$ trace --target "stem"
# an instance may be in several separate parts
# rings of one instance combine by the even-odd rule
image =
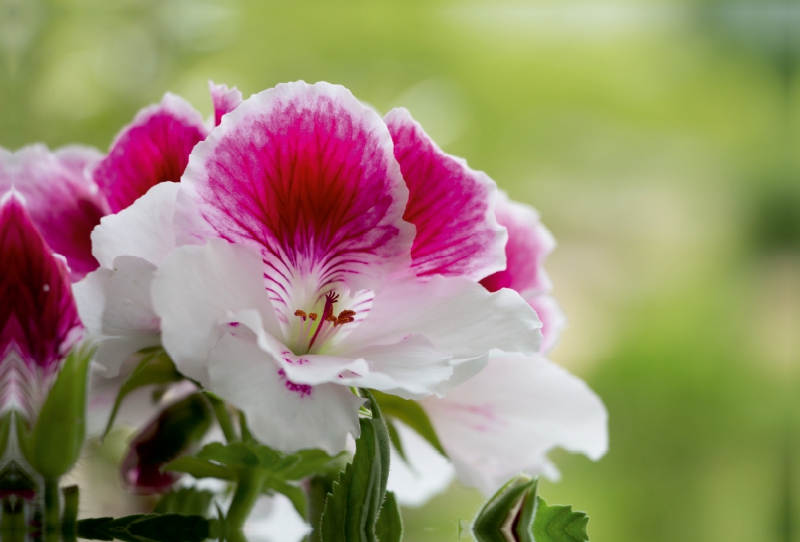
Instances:
[[[268,472],[262,469],[256,468],[246,468],[239,471],[238,482],[226,519],[228,533],[241,531],[248,516],[254,505],[256,500],[261,494]]]
[[[45,477],[44,481],[45,523],[47,530],[57,529],[60,525],[60,505],[59,478],[55,477]]]
[[[216,397],[211,394],[206,393],[206,396],[210,401],[216,417],[225,437],[227,443],[235,442],[239,440],[236,434],[230,415],[230,413],[225,402]]]
[[[10,497],[5,497],[2,502],[2,519],[0,522],[0,537],[3,541],[7,540],[10,542],[24,542],[26,534],[25,513],[25,507],[24,500]]]
[[[77,519],[79,503],[79,489],[77,485],[64,487],[62,491],[64,499],[64,509],[62,521],[62,533],[66,536],[71,533],[74,537]]]

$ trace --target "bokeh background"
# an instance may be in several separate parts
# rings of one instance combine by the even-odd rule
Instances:
[[[280,82],[299,79],[341,83],[382,112],[399,105],[408,107],[443,148],[489,174],[511,196],[535,206],[560,243],[547,265],[570,324],[552,358],[587,380],[606,402],[610,413],[611,452],[598,463],[561,452],[553,454],[564,476],[560,483],[543,483],[540,493],[551,503],[570,503],[590,513],[592,542],[800,541],[800,384],[800,167],[798,163],[797,56],[800,49],[800,4],[793,1],[589,0],[366,0],[357,2],[252,0],[0,0],[0,145],[12,149],[40,140],[54,148],[77,141],[106,150],[118,129],[167,90],[186,96],[200,111],[211,113],[207,79],[238,86],[246,96]],[[407,542],[457,540],[458,521],[470,519],[482,500],[476,492],[455,487],[420,510],[405,510]]]

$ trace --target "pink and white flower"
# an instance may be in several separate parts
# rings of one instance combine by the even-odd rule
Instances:
[[[417,507],[446,488],[455,475],[462,484],[480,489],[487,495],[493,494],[512,476],[522,471],[555,479],[560,475],[546,454],[555,447],[582,453],[596,461],[608,450],[607,413],[601,401],[584,382],[541,355],[509,356],[493,353],[486,367],[474,377],[450,389],[445,397],[429,397],[420,401],[454,467],[441,465],[443,458],[425,441],[401,424],[400,429],[408,465],[398,455],[392,463],[389,486],[403,503]],[[503,194],[497,204],[497,221],[508,229],[509,238],[506,247],[507,267],[482,280],[480,284],[492,291],[517,290],[536,309],[543,324],[543,354],[554,346],[565,322],[559,307],[550,295],[551,283],[543,268],[543,261],[556,245],[554,239],[541,223],[537,211],[527,206],[511,201]],[[432,470],[428,465],[440,465]]]
[[[265,443],[286,450],[317,446],[333,452],[343,449],[347,433],[356,434],[358,400],[348,386],[368,387],[411,397],[428,396],[453,375],[453,368],[482,366],[491,350],[532,353],[539,349],[539,323],[531,307],[510,289],[491,293],[475,281],[503,267],[505,232],[493,219],[495,186],[489,179],[439,151],[403,111],[388,115],[386,123],[343,88],[322,83],[307,85],[303,82],[276,86],[241,103],[194,149],[179,187],[157,187],[126,211],[105,220],[95,233],[95,253],[103,266],[134,258],[149,272],[139,274],[138,285],[151,281],[149,333],[156,335],[181,371],[245,411],[252,429]],[[93,305],[95,315],[114,313],[107,300],[92,303],[86,294],[86,306]],[[442,172],[435,179],[447,186],[426,185],[421,173],[431,168]],[[459,242],[465,250],[450,249]]]
[[[0,278],[0,353],[0,408],[17,410],[30,419],[35,418],[68,352],[82,336],[83,332],[72,294],[68,268],[63,258],[53,254],[26,207],[24,197],[13,189],[0,196],[0,259],[3,263],[3,272]]]

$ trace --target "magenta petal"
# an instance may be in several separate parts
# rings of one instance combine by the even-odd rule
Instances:
[[[508,240],[506,247],[507,268],[483,279],[480,283],[490,291],[496,291],[502,288],[512,288],[527,298],[531,295],[548,291],[551,287],[550,280],[543,268],[543,261],[555,247],[555,241],[552,235],[541,223],[538,213],[529,206],[509,200],[503,193],[496,204],[497,221],[508,229]]]
[[[189,155],[195,145],[206,137],[207,131],[201,115],[185,100],[168,92],[159,104],[152,105],[140,111],[132,123],[124,128],[117,136],[108,154],[94,171],[94,179],[109,201],[111,211],[115,213],[129,206],[153,186],[161,182],[169,181],[178,182],[187,164]]]
[[[223,115],[232,111],[242,103],[242,93],[235,87],[230,89],[225,85],[217,85],[209,80],[209,88],[214,108],[215,120],[215,126],[220,125]]]
[[[82,329],[71,290],[71,285],[66,265],[52,253],[34,224],[20,195],[12,190],[0,198],[0,258],[3,266],[0,281],[0,361],[15,357],[21,358],[26,364],[38,366],[45,374],[57,370],[59,362],[78,337]]]
[[[505,267],[504,257],[505,231],[495,220],[494,207],[497,191],[496,185],[486,174],[470,169],[464,160],[448,155],[441,151],[405,109],[398,108],[389,112],[385,118],[394,142],[394,152],[409,190],[409,202],[403,218],[416,226],[417,231],[412,250],[412,266],[417,275],[441,274],[447,276],[461,276],[478,280]]]
[[[33,145],[12,153],[0,152],[0,193],[5,193],[13,187],[24,197],[31,217],[48,244],[53,251],[67,258],[71,272],[72,280],[76,281],[99,266],[92,254],[90,233],[107,211],[107,204],[90,177],[88,172],[102,157],[95,149],[73,146],[51,153],[44,145]]]
[[[268,267],[267,276],[274,283],[270,288],[275,299],[288,304],[299,277],[314,277],[303,282],[310,296],[341,281],[354,289],[375,287],[375,281],[407,264],[413,228],[401,219],[408,193],[393,155],[390,135],[379,117],[356,100],[345,88],[324,83],[313,85],[299,82],[279,85],[245,100],[194,150],[181,184],[176,221],[182,231],[195,227],[209,230],[193,233],[194,237],[218,236],[232,242],[258,246]],[[194,217],[179,214],[197,206],[202,223],[192,227]]]

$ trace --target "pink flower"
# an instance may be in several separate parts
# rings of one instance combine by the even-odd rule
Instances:
[[[534,311],[512,290],[490,293],[475,281],[503,267],[505,232],[494,220],[495,184],[456,159],[441,153],[403,110],[388,114],[388,125],[343,88],[322,83],[310,85],[301,82],[278,86],[251,97],[225,116],[205,141],[195,146],[179,186],[157,186],[127,210],[104,220],[94,235],[95,254],[103,267],[82,285],[82,313],[98,315],[97,326],[110,324],[106,315],[126,312],[101,295],[100,277],[131,276],[123,281],[153,295],[141,303],[154,318],[140,318],[129,335],[158,337],[181,371],[244,410],[254,432],[267,444],[287,450],[316,446],[335,452],[343,447],[347,433],[357,434],[357,400],[348,386],[369,387],[414,398],[432,394],[455,373],[467,375],[482,367],[490,350],[534,353],[541,341]],[[425,171],[437,172],[426,182]]]
[[[452,386],[445,397],[428,397],[421,401],[453,466],[448,465],[430,445],[403,425],[399,427],[409,465],[405,464],[398,455],[393,462],[389,484],[402,503],[418,506],[445,489],[455,474],[462,484],[480,489],[487,495],[493,494],[510,478],[521,471],[558,478],[559,472],[546,456],[555,447],[583,453],[595,461],[604,455],[608,447],[607,414],[602,402],[584,382],[540,355],[510,356],[494,353],[484,368],[468,381]],[[549,351],[557,342],[565,321],[560,309],[550,294],[552,285],[543,267],[544,260],[555,247],[555,241],[549,231],[541,224],[538,213],[530,207],[510,200],[503,193],[497,203],[497,222],[508,229],[508,242],[505,247],[507,267],[481,280],[481,284],[490,291],[515,290],[534,308],[543,324],[542,354]]]
[[[97,267],[98,263],[92,255],[90,233],[108,211],[106,202],[91,179],[89,171],[102,157],[97,150],[72,145],[51,153],[44,145],[32,145],[11,153],[0,148],[0,195],[14,188],[27,201],[27,212],[52,251],[65,257],[73,280],[78,280]]]
[[[15,408],[32,418],[43,402],[62,361],[83,332],[71,291],[68,269],[63,259],[53,254],[25,206],[25,199],[17,192],[11,189],[0,198],[0,259],[3,263],[3,272],[0,278],[0,357],[0,379],[2,408]]]

